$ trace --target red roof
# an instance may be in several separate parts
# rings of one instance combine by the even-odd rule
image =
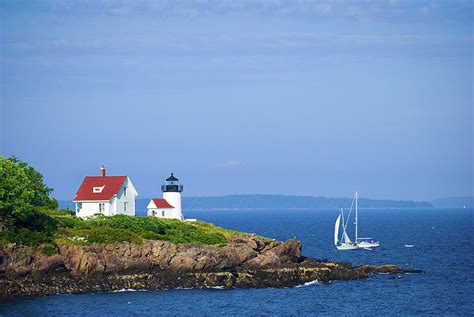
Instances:
[[[118,193],[125,180],[127,179],[127,176],[86,176],[83,181],[77,192],[75,197],[73,201],[89,201],[106,200],[110,200],[114,195]],[[96,192],[94,192],[94,188],[97,188]],[[101,189],[99,188],[104,187]]]
[[[173,206],[168,203],[165,199],[160,199],[154,198],[152,199],[157,209],[158,208],[174,208]]]

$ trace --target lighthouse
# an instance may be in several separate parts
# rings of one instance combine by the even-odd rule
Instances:
[[[179,184],[178,179],[171,172],[171,176],[166,179],[166,183],[162,187],[163,197],[168,203],[174,207],[172,214],[172,218],[180,219],[184,218],[182,213],[181,200],[181,193],[183,190],[183,186]]]
[[[147,213],[149,216],[153,216],[162,218],[166,218],[184,220],[184,217],[182,213],[181,200],[181,193],[183,190],[183,186],[178,183],[178,179],[171,172],[171,176],[167,178],[165,184],[161,186],[163,194],[163,198],[161,199],[155,198],[151,199],[147,207],[148,211]]]

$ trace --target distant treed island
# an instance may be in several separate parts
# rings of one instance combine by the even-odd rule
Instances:
[[[352,198],[334,198],[307,196],[275,195],[256,194],[254,195],[234,195],[210,197],[183,197],[183,205],[188,209],[283,209],[302,208],[309,209],[344,208],[349,208],[352,202]],[[359,206],[366,208],[432,208],[433,206],[430,202],[422,201],[383,200],[363,198],[359,198]]]
[[[314,209],[349,208],[352,202],[352,198],[334,198],[310,196],[303,196],[264,194],[242,195],[237,194],[235,195],[218,196],[182,197],[183,205],[185,210],[240,209]],[[436,199],[431,202],[427,201],[399,200],[381,199],[359,198],[359,207],[362,208],[462,208],[474,208],[474,197],[453,197]],[[141,215],[149,202],[150,198],[142,198],[136,200],[137,213]],[[74,204],[70,201],[59,201],[60,208],[74,208]]]
[[[182,197],[184,210],[205,210],[228,209],[310,209],[349,208],[352,202],[352,198],[333,198],[308,196],[275,195],[267,194],[256,194],[252,195],[234,195],[220,196]],[[433,208],[432,202],[424,201],[394,200],[380,199],[359,198],[359,208]],[[136,201],[137,214],[142,214],[150,200],[149,198],[137,198]],[[74,210],[74,203],[61,200],[59,203],[61,208],[68,206]]]
[[[185,210],[208,210],[231,209],[241,210],[274,209],[312,209],[349,208],[352,202],[352,198],[333,198],[309,196],[275,195],[267,194],[255,194],[251,195],[234,195],[218,196],[182,197],[183,205]],[[425,201],[391,200],[381,199],[359,198],[359,208],[433,208],[432,203]],[[151,199],[148,198],[136,198],[136,205],[137,215],[145,215],[146,207]],[[60,208],[67,208],[74,209],[74,204],[70,201],[59,201]]]

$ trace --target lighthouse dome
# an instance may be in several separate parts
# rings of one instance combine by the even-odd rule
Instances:
[[[178,178],[176,178],[171,172],[171,176],[166,179],[166,183],[163,185],[162,186],[162,191],[165,192],[182,192],[183,190],[183,186],[178,184]]]
[[[165,180],[169,182],[170,181],[178,181],[178,180],[173,174],[173,173],[170,174],[172,175]]]

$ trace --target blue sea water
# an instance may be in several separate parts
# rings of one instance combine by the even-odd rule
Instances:
[[[404,268],[421,268],[425,274],[389,275],[378,275],[361,281],[336,281],[324,284],[316,283],[298,288],[271,289],[191,290],[129,291],[74,295],[60,295],[10,300],[0,303],[0,315],[197,315],[201,316],[222,315],[433,315],[474,315],[474,284],[473,209],[404,209],[368,210],[360,209],[360,235],[377,238],[383,246],[372,251],[361,250],[340,253],[333,245],[333,228],[338,212],[334,210],[264,210],[247,211],[223,210],[206,212],[190,211],[185,214],[189,218],[197,218],[228,228],[283,240],[295,237],[303,242],[303,255],[340,261],[347,261],[357,264],[363,263],[376,264],[393,263]]]

